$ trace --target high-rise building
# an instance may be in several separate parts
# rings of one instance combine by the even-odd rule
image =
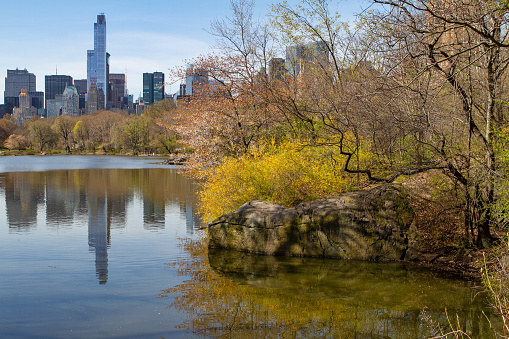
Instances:
[[[28,93],[36,93],[36,77],[33,73],[29,73],[26,69],[20,70],[16,68],[15,70],[7,70],[7,76],[5,79],[4,102],[5,107],[4,108],[6,113],[13,113],[13,108],[19,106],[19,96],[22,89],[26,89]]]
[[[286,48],[286,68],[287,72],[293,76],[299,75],[304,67],[308,64],[324,64],[328,62],[329,54],[324,43],[322,42],[310,42],[312,43],[298,45],[294,46],[290,46]]]
[[[62,115],[63,99],[63,94],[56,94],[54,99],[52,99],[46,100],[46,115],[48,118],[53,117],[57,117],[61,115]]]
[[[165,99],[165,86],[164,73],[160,72],[154,72],[153,75],[154,76],[153,81],[153,92],[154,94],[153,103],[156,103]]]
[[[105,106],[104,108],[111,109],[111,105],[112,97],[111,98],[112,93],[110,89],[110,54],[106,52],[106,90],[105,88],[106,93],[106,97]]]
[[[56,98],[57,95],[62,95],[67,86],[73,85],[73,78],[68,75],[45,75],[45,84],[46,104],[46,108],[48,108],[48,100],[52,100]]]
[[[276,79],[281,80],[283,79],[286,70],[285,65],[285,60],[281,58],[272,58],[269,62],[269,79],[272,80]]]
[[[153,73],[143,73],[143,101],[148,103],[149,104],[153,102]]]
[[[99,103],[101,106],[97,109],[102,109],[107,102],[107,64],[106,41],[106,21],[104,13],[97,16],[97,23],[94,23],[94,50],[87,50],[87,90],[90,90],[92,83],[96,85],[99,96]]]
[[[108,98],[109,96],[108,108],[124,109],[124,105],[123,103],[125,94],[125,74],[120,73],[118,74],[111,73],[109,75]]]
[[[81,114],[85,113],[86,102],[87,88],[87,79],[81,79],[77,80],[74,80],[74,85],[79,95],[79,107]]]
[[[154,103],[164,100],[165,96],[164,73],[160,72],[156,72],[152,73],[143,73],[143,100],[145,105],[148,106]]]
[[[62,95],[62,114],[69,115],[78,116],[79,114],[79,95],[77,89],[73,86],[67,86],[64,91]]]
[[[191,66],[189,66],[187,72],[186,80],[186,84],[185,91],[186,89],[186,94],[191,96],[194,94],[196,95],[200,90],[200,89],[209,84],[209,71],[204,69],[195,69]]]
[[[13,117],[16,121],[17,125],[20,126],[26,121],[32,118],[37,115],[37,108],[32,106],[32,100],[30,95],[27,89],[22,89],[19,95],[19,107],[13,108]]]
[[[100,109],[100,93],[97,89],[97,87],[95,83],[93,83],[90,87],[87,93],[86,112],[88,114],[92,113]]]
[[[44,92],[40,91],[35,91],[37,92],[27,92],[30,94],[32,102],[32,106],[38,109],[40,109],[44,108]]]

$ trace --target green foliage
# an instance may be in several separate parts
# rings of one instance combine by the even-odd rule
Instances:
[[[253,200],[266,200],[289,206],[304,201],[320,198],[352,188],[353,184],[352,177],[342,171],[343,162],[331,161],[329,147],[307,147],[299,142],[285,142],[279,145],[271,143],[259,148],[254,154],[238,158],[226,158],[220,166],[203,174],[207,179],[200,194],[201,209],[206,220],[211,220],[225,213],[232,211],[246,202]]]
[[[176,109],[176,105],[174,101],[170,99],[166,99],[164,100],[153,104],[143,111],[142,116],[146,117],[152,120],[163,119],[168,115],[168,113],[173,111]]]
[[[497,248],[492,249],[489,255],[483,257],[483,265],[481,270],[482,274],[483,284],[490,295],[495,308],[503,318],[503,321],[505,334],[509,333],[509,239],[507,235]]]
[[[494,219],[498,227],[508,230],[509,228],[509,186],[507,178],[509,177],[509,125],[494,132],[495,139],[494,146],[496,152],[498,163],[498,173],[496,189],[497,198],[494,203],[493,209]]]
[[[82,150],[85,146],[85,142],[88,140],[89,132],[87,124],[82,120],[79,120],[75,125],[73,129],[73,134],[75,139],[78,143],[78,147]]]
[[[140,151],[145,148],[145,147],[149,141],[149,122],[145,117],[141,116],[134,116],[124,127],[122,131],[124,146],[130,149],[135,153]]]
[[[29,121],[26,123],[30,141],[33,145],[37,145],[39,151],[41,152],[47,147],[51,147],[55,145],[58,140],[58,136],[51,128],[49,124],[45,121],[41,119],[35,119]]]

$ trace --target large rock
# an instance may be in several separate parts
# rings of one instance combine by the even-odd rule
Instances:
[[[403,259],[408,248],[410,227],[413,223],[414,215],[407,196],[396,187],[384,185],[373,189],[351,192],[338,196],[325,199],[301,203],[295,207],[287,207],[264,201],[253,201],[243,205],[235,211],[220,217],[209,224],[209,247],[228,249],[273,255],[308,256],[359,259],[366,260],[398,260]]]

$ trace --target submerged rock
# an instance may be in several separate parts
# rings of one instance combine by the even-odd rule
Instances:
[[[272,255],[281,255],[344,258],[367,260],[399,260],[404,259],[408,247],[414,216],[408,197],[399,189],[393,186],[381,186],[373,189],[351,192],[330,198],[300,203],[294,207],[286,207],[266,201],[254,201],[244,204],[235,211],[220,217],[209,224],[209,248],[220,248]]]

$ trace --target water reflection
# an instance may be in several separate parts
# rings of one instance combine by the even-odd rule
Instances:
[[[110,229],[107,214],[107,204],[106,191],[104,194],[100,196],[94,193],[90,193],[87,197],[88,207],[88,241],[90,248],[95,251],[96,274],[99,280],[100,284],[106,284],[108,277],[108,248],[110,245]]]
[[[225,250],[207,250],[202,242],[186,242],[185,247],[196,260],[191,264],[173,263],[182,275],[191,276],[190,280],[174,288],[162,291],[162,297],[177,293],[172,306],[187,314],[188,319],[180,327],[203,335],[223,337],[272,337],[409,338],[420,338],[431,337],[452,330],[449,320],[454,324],[454,329],[460,327],[474,338],[495,338],[490,326],[500,324],[500,320],[487,305],[486,296],[478,295],[478,291],[466,282],[440,278],[415,266],[407,266],[396,263],[377,263],[341,260],[332,260],[265,256]]]
[[[4,184],[6,204],[6,212],[10,230],[17,231],[27,231],[36,226],[37,216],[37,205],[45,200],[44,186],[38,183],[34,183],[34,178],[30,176],[23,180],[9,180],[5,179],[2,184]]]
[[[29,233],[39,225],[44,225],[51,230],[57,230],[75,227],[84,223],[88,225],[88,243],[90,252],[95,254],[96,274],[100,284],[105,284],[108,280],[108,250],[111,245],[111,230],[125,228],[127,224],[127,216],[131,214],[137,215],[139,208],[143,216],[143,229],[150,231],[163,230],[169,218],[173,218],[171,212],[178,209],[178,218],[185,220],[187,233],[192,235],[199,222],[199,217],[193,212],[194,196],[191,181],[166,168],[149,168],[145,169],[112,169],[66,170],[43,172],[22,172],[0,173],[0,190],[4,191],[7,221],[10,233]]]

